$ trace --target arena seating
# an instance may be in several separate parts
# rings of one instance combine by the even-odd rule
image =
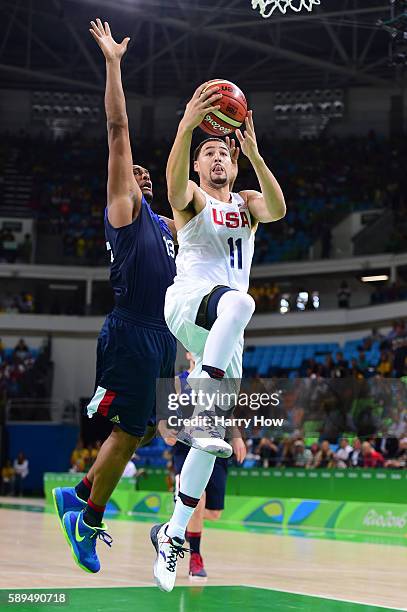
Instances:
[[[313,358],[318,363],[323,363],[325,359],[326,355],[333,354],[334,358],[337,351],[342,351],[344,359],[349,362],[354,358],[359,358],[359,353],[358,348],[362,343],[362,339],[347,341],[343,347],[336,343],[295,344],[285,345],[274,344],[269,346],[257,346],[247,347],[244,354],[243,365],[246,370],[255,371],[261,376],[266,376],[272,369],[292,371],[294,377],[304,360]],[[365,352],[366,359],[372,366],[376,365],[380,357],[379,342],[374,342],[369,351]]]
[[[146,466],[155,467],[165,467],[168,461],[164,456],[163,458],[163,453],[168,447],[164,441],[161,437],[156,437],[148,446],[141,448],[137,449],[136,453],[137,457],[138,457],[136,461],[137,467],[142,467]]]
[[[14,348],[5,348],[4,351],[4,361],[11,363],[12,361]],[[29,348],[30,357],[34,360],[36,360],[40,352],[38,348]]]
[[[335,138],[307,141],[272,141],[264,136],[260,138],[260,146],[284,189],[287,203],[287,214],[284,220],[260,227],[257,233],[254,263],[258,264],[307,258],[311,246],[317,239],[322,241],[322,257],[330,257],[331,228],[352,210],[380,208],[393,210],[395,217],[394,235],[389,235],[388,251],[399,252],[406,246],[405,217],[405,201],[402,197],[404,167],[401,161],[394,162],[391,175],[383,170],[390,150],[395,160],[402,160],[406,145],[403,140],[392,142],[378,138],[373,132],[366,138]],[[37,220],[38,243],[41,247],[36,254],[36,263],[48,263],[51,251],[54,263],[71,264],[107,265],[103,239],[103,211],[105,204],[106,138],[88,141],[74,137],[57,143],[37,137],[5,135],[0,144],[0,162],[10,148],[16,151],[19,171],[32,177],[28,209]],[[154,186],[155,208],[158,213],[170,214],[166,198],[165,174],[164,169],[170,144],[165,141],[150,141],[137,142],[142,155],[141,162],[150,169]],[[257,188],[257,181],[246,158],[242,155],[236,189]],[[5,210],[5,199],[0,190],[0,210]]]

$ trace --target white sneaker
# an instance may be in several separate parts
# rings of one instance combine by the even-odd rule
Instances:
[[[209,411],[202,411],[198,416],[201,420],[200,424],[196,426],[185,426],[177,435],[177,440],[189,446],[216,456],[222,458],[229,458],[233,452],[232,446],[223,439],[225,435],[225,428],[221,425],[215,424],[214,418]]]
[[[154,577],[157,585],[162,591],[169,592],[173,590],[175,583],[178,557],[183,558],[185,551],[188,552],[183,546],[185,540],[176,537],[171,538],[165,533],[169,523],[153,526],[150,532],[150,539],[157,553],[156,559],[154,563]]]

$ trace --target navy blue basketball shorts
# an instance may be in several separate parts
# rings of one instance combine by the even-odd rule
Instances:
[[[87,407],[88,417],[98,412],[129,434],[139,437],[143,436],[148,423],[155,420],[156,384],[159,378],[173,379],[176,354],[176,340],[165,324],[148,322],[148,326],[142,326],[139,318],[138,322],[116,315],[117,308],[107,316],[98,338],[95,393]]]
[[[217,306],[222,296],[229,291],[237,291],[227,286],[219,285],[213,288],[212,291],[203,298],[199,307],[195,323],[199,326],[210,331],[217,318]]]
[[[206,487],[206,500],[205,507],[209,510],[224,510],[224,503],[226,487],[228,464],[228,459],[217,458],[215,462],[212,474]],[[174,445],[173,456],[173,460],[176,477],[176,486],[175,497],[177,497],[179,492],[180,484],[179,476],[181,472],[184,463],[189,451],[189,447],[182,443],[178,442]]]

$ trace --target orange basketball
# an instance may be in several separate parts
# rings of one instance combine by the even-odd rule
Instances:
[[[220,105],[220,109],[213,111],[207,113],[200,125],[201,129],[213,136],[225,136],[233,132],[241,126],[247,114],[247,102],[245,96],[241,90],[232,82],[220,79],[211,80],[203,91],[216,85],[220,88],[217,93],[222,93],[222,98],[214,104]]]

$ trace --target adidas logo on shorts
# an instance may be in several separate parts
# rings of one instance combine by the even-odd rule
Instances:
[[[120,419],[118,415],[115,416],[111,419],[110,420],[111,422],[116,423],[120,423]]]

